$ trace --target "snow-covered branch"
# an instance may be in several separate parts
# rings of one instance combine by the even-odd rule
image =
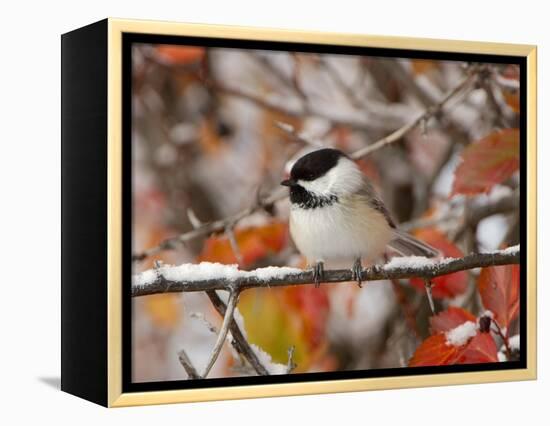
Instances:
[[[171,292],[188,292],[225,290],[233,293],[256,287],[276,287],[311,284],[314,282],[312,271],[286,267],[269,267],[248,271],[239,270],[237,265],[226,265],[205,262],[198,264],[183,264],[179,266],[164,266],[137,274],[133,278],[132,297]],[[520,250],[518,245],[507,249],[486,253],[474,253],[461,258],[430,259],[422,257],[396,257],[384,265],[376,265],[362,270],[362,281],[401,279],[419,277],[429,281],[435,277],[469,269],[509,264],[518,264],[520,260]],[[354,282],[350,269],[342,270],[325,270],[323,283]]]

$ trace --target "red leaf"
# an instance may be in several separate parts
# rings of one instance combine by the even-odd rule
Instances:
[[[409,362],[409,366],[431,366],[442,365],[465,364],[494,362],[498,362],[497,351],[497,347],[490,333],[478,333],[464,345],[460,346],[456,346],[447,343],[447,339],[445,333],[441,333],[428,337],[416,350]]]
[[[519,265],[505,265],[495,267],[483,268],[478,279],[478,287],[484,307],[492,311],[495,317],[500,326],[508,328],[510,324],[516,317],[519,311],[519,293],[520,271]]]
[[[432,294],[434,298],[451,298],[463,293],[467,287],[467,274],[464,270],[455,273],[449,274],[434,278],[432,281],[434,285],[432,289]],[[462,251],[454,244],[450,241],[440,232],[434,229],[424,229],[415,233],[416,237],[438,249],[446,257],[463,257]],[[410,283],[420,291],[424,291],[424,281],[419,278],[411,278]]]
[[[456,169],[452,195],[461,194],[471,195],[488,192],[494,185],[503,182],[519,169],[519,129],[505,129],[494,132],[477,142],[470,144],[462,153],[462,162]]]
[[[477,333],[470,341],[456,361],[457,364],[470,364],[477,363],[498,362],[497,347],[490,333]]]
[[[476,322],[476,317],[469,312],[461,308],[455,307],[449,307],[446,311],[442,311],[437,315],[430,318],[430,328],[432,334],[443,333],[452,329],[468,321]]]
[[[420,366],[448,365],[453,364],[460,354],[461,350],[459,347],[447,344],[446,338],[445,334],[441,333],[429,337],[418,347],[409,362],[409,367]]]
[[[326,288],[316,288],[313,286],[300,286],[296,287],[286,287],[283,291],[286,308],[289,310],[293,310],[298,313],[302,320],[302,331],[306,339],[312,348],[317,348],[324,340],[328,316],[330,308],[330,303],[327,290]]]

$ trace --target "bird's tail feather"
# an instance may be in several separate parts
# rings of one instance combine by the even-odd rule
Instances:
[[[397,230],[396,233],[396,238],[387,245],[402,256],[416,256],[435,257],[439,255],[439,251],[433,247],[415,238],[406,232]]]

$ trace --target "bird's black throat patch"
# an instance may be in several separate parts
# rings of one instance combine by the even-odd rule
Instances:
[[[307,190],[299,185],[293,185],[290,189],[290,199],[291,203],[303,209],[314,209],[332,205],[338,201],[338,197],[333,194],[325,196],[317,195]]]

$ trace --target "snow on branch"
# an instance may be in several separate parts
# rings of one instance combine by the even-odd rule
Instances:
[[[199,264],[183,264],[179,266],[163,266],[140,273],[133,277],[132,293],[133,297],[172,292],[188,292],[226,290],[233,294],[252,288],[313,284],[313,271],[286,267],[270,267],[247,271],[240,270],[237,265],[225,265],[214,263],[203,262]],[[474,253],[461,258],[430,259],[423,257],[396,257],[384,265],[376,265],[362,270],[362,281],[368,281],[411,278],[416,277],[429,281],[435,277],[469,269],[509,264],[518,264],[520,260],[520,249],[518,245],[506,249],[487,253]],[[325,270],[323,282],[330,283],[354,281],[350,268],[341,270]]]

